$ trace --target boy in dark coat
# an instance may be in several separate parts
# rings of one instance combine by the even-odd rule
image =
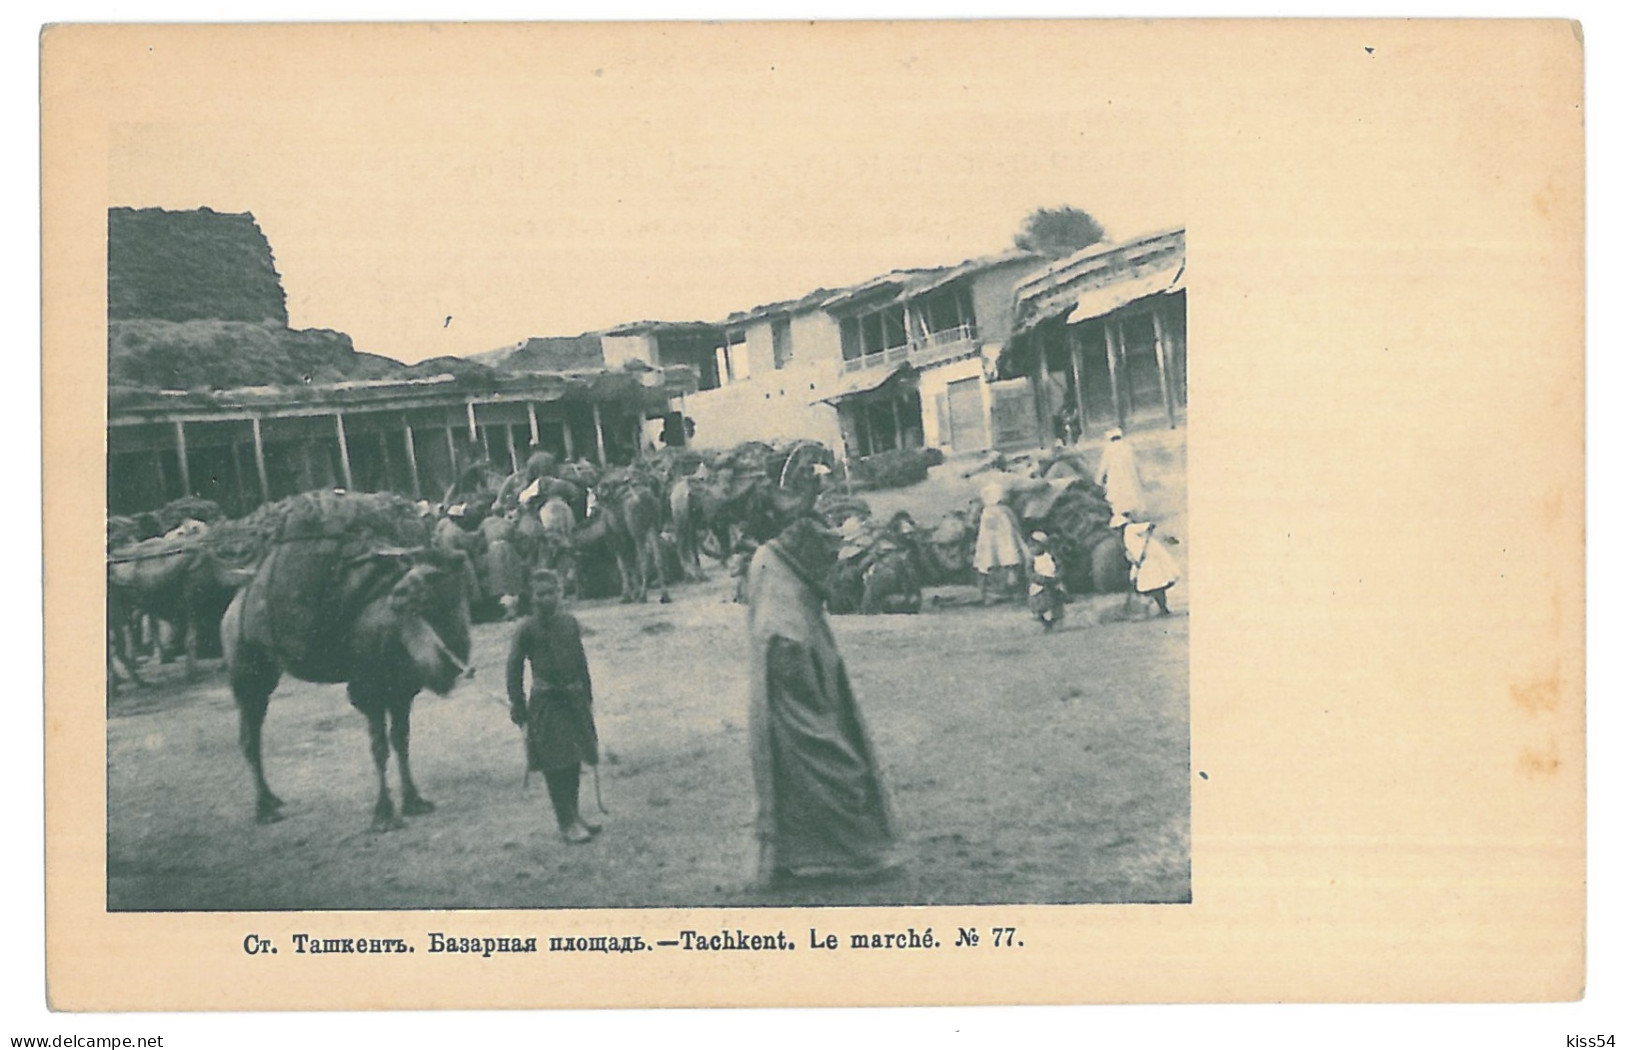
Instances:
[[[562,837],[571,844],[589,841],[601,828],[583,821],[579,809],[579,787],[582,762],[596,766],[598,759],[597,737],[592,712],[592,687],[578,621],[561,607],[561,587],[558,575],[547,569],[537,569],[531,575],[531,613],[516,628],[507,663],[507,687],[512,722],[524,727],[528,768],[544,775]],[[528,661],[531,669],[531,688],[527,705],[524,688],[524,667]]]

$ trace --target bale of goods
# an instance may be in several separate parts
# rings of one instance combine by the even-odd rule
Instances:
[[[730,470],[736,473],[766,473],[769,459],[773,457],[775,450],[773,445],[759,441],[745,441],[710,457],[710,465],[711,469]]]
[[[972,564],[978,529],[965,512],[949,512],[929,533],[927,546],[933,571],[932,582],[942,584],[973,582],[975,573]]]
[[[212,524],[223,519],[225,516],[220,506],[213,501],[194,496],[185,496],[169,502],[156,512],[160,534],[167,533],[189,520],[201,521],[206,524]]]
[[[593,488],[598,482],[600,473],[597,467],[585,460],[573,460],[559,465],[556,477],[560,479],[577,485],[583,488]]]
[[[832,465],[833,457],[831,451],[821,443],[807,438],[785,442],[746,441],[719,452],[707,454],[704,463],[708,472],[727,472],[737,476],[764,476],[776,482],[798,479],[811,472],[815,464]]]
[[[829,613],[837,615],[855,613],[917,613],[921,607],[921,588],[930,572],[920,545],[922,537],[911,516],[900,510],[888,522],[870,518],[855,524],[852,518],[841,531],[841,547],[825,581]]]
[[[1111,508],[1098,489],[1088,482],[1078,481],[1070,485],[1049,504],[1043,516],[1024,523],[1030,528],[1042,528],[1050,537],[1067,586],[1073,593],[1103,592],[1123,589],[1127,580],[1127,561],[1123,558],[1120,537],[1110,528]]]
[[[583,493],[579,486],[569,481],[555,478],[542,479],[539,488],[539,496],[544,502],[548,499],[557,498],[573,505],[581,501]]]
[[[134,516],[113,515],[108,518],[107,527],[107,550],[111,552],[134,544],[153,535],[139,518]]]
[[[872,514],[870,506],[864,499],[838,491],[824,491],[817,498],[814,509],[826,522],[835,527],[850,519],[868,520]]]
[[[311,681],[338,680],[343,674],[342,652],[350,628],[366,605],[387,591],[406,570],[405,559],[373,557],[377,554],[426,546],[430,540],[428,525],[411,502],[392,493],[355,493],[320,491],[297,495],[262,508],[242,522],[244,532],[263,543],[265,551],[248,600],[262,603],[271,641],[291,671]]]
[[[696,449],[680,446],[667,446],[643,456],[645,462],[663,477],[671,480],[693,474],[706,460],[705,455]]]

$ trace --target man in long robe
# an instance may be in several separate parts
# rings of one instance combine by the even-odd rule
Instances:
[[[1145,497],[1133,447],[1125,440],[1120,428],[1112,428],[1106,434],[1107,438],[1095,476],[1095,483],[1102,488],[1114,514],[1138,517],[1145,511]]]
[[[982,503],[973,566],[979,577],[980,596],[984,605],[990,603],[990,584],[996,586],[1001,599],[1013,593],[1029,558],[1029,552],[1022,536],[1020,520],[1009,504],[1013,496],[1013,479],[994,477],[983,484],[980,490]]]
[[[578,805],[581,764],[598,765],[598,743],[592,711],[592,684],[577,620],[561,608],[561,589],[557,574],[543,568],[532,573],[532,610],[516,629],[506,666],[507,690],[512,721],[524,728],[528,769],[543,773],[562,838],[571,843],[588,842],[601,828],[582,819]],[[531,669],[531,689],[527,704],[523,679],[526,662]]]
[[[796,878],[857,879],[877,877],[893,868],[894,829],[870,741],[823,609],[823,582],[836,554],[832,538],[819,524],[801,518],[755,552],[749,569],[750,731],[753,770],[757,793],[758,879],[765,885]]]

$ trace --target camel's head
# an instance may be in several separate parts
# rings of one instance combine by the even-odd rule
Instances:
[[[470,622],[466,581],[470,574],[465,553],[426,547],[411,554],[409,570],[394,585],[388,599],[400,625],[402,642],[426,685],[441,695],[449,692],[460,677],[469,672]]]

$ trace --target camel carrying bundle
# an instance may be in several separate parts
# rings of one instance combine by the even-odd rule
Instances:
[[[404,558],[393,556],[429,544],[429,528],[412,503],[397,495],[317,491],[294,496],[263,508],[244,523],[264,538],[267,547],[257,575],[250,587],[249,602],[264,602],[265,621],[275,646],[292,672],[308,680],[336,680],[343,674],[343,653],[351,628],[363,607],[387,591],[408,569]]]
[[[1120,544],[1109,526],[1112,510],[1097,488],[1080,478],[1068,486],[1038,515],[1026,524],[1042,526],[1050,535],[1061,564],[1067,586],[1075,593],[1116,589],[1115,582],[1120,572],[1098,573],[1106,578],[1096,579],[1097,569],[1119,570],[1122,561]],[[1096,552],[1103,544],[1111,547],[1109,555]]]

